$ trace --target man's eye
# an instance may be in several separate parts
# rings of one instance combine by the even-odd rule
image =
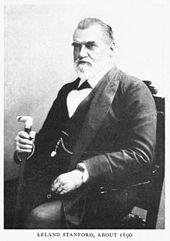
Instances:
[[[95,47],[95,45],[93,44],[87,44],[86,47],[90,50],[94,49]]]
[[[71,45],[75,48],[81,48],[81,44],[75,43],[74,43]]]

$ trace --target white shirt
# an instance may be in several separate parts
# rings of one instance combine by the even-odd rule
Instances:
[[[80,90],[73,90],[68,94],[67,101],[67,105],[69,116],[70,117],[72,116],[81,102],[89,95],[92,90],[106,73],[110,70],[112,66],[109,65],[101,71],[94,77],[88,80],[88,82],[92,88],[88,88]],[[85,81],[81,79],[78,87]]]

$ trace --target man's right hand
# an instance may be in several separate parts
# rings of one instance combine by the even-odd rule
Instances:
[[[23,158],[25,158],[29,157],[33,150],[34,142],[36,133],[34,132],[36,131],[32,131],[28,134],[27,132],[23,131],[19,131],[15,139],[16,149],[17,154],[20,160],[22,161]]]

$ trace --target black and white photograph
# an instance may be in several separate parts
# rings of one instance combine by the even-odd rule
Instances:
[[[165,219],[165,206],[167,198],[165,177],[166,155],[166,137],[165,113],[167,85],[167,32],[168,26],[166,15],[169,4],[167,0],[100,0],[89,0],[23,1],[4,1],[3,8],[3,83],[3,107],[4,111],[3,122],[3,164],[2,168],[3,184],[2,211],[3,217],[1,234],[4,241],[15,240],[77,239],[136,240],[147,240],[150,234],[150,240],[162,239],[167,240],[167,223]]]

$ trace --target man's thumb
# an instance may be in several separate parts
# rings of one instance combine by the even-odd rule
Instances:
[[[29,135],[31,139],[34,139],[36,134],[36,132],[34,131],[30,131]]]

